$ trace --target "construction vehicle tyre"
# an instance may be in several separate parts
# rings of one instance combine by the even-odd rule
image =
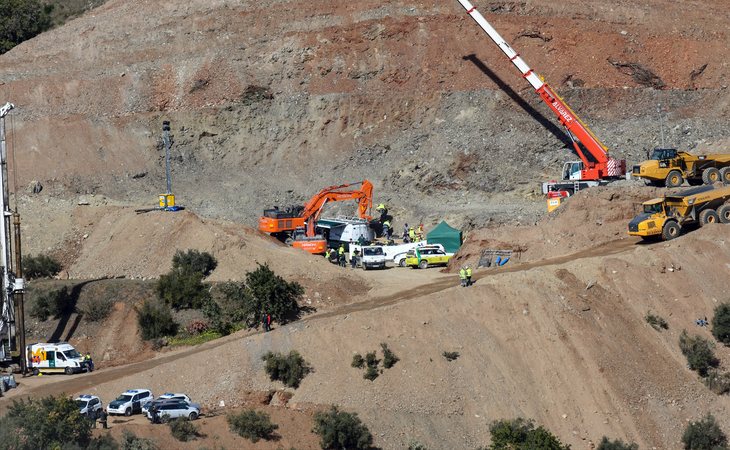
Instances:
[[[418,267],[421,269],[426,269],[428,266],[428,262],[424,260],[423,260],[419,262]]]
[[[699,222],[701,227],[707,224],[715,223],[719,223],[720,221],[718,214],[715,210],[710,209],[706,209],[701,212],[699,216]]]
[[[730,204],[726,204],[721,206],[717,209],[717,213],[719,217],[720,222],[726,224],[730,223]]]
[[[673,221],[665,223],[662,230],[662,236],[664,240],[672,240],[680,235],[681,229],[678,223]]]
[[[362,269],[365,271],[368,269],[366,264],[362,264]]]
[[[730,167],[726,167],[720,170],[720,178],[725,185],[730,185]]]
[[[682,185],[684,180],[680,172],[673,169],[666,177],[665,182],[666,187],[671,188],[678,187]]]
[[[716,168],[712,167],[704,170],[702,174],[702,178],[704,183],[709,185],[719,181],[721,181],[720,171]]]

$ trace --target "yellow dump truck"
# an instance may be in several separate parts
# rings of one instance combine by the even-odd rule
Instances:
[[[704,184],[710,184],[721,181],[725,184],[730,184],[730,154],[718,154],[696,155],[674,149],[654,149],[648,160],[632,167],[632,176],[644,179],[650,184],[656,186],[677,187],[682,185],[685,180],[692,186],[698,186]]]
[[[730,223],[730,186],[719,187],[711,186],[702,186],[679,193],[668,195],[650,200],[643,203],[643,212],[630,221],[628,228],[628,235],[639,236],[646,240],[670,240],[676,238],[686,229],[696,225],[702,226],[708,223]]]

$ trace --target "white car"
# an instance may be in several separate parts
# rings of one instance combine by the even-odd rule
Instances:
[[[183,418],[187,418],[190,420],[194,420],[198,418],[200,414],[200,409],[183,400],[164,400],[160,403],[150,407],[146,414],[148,419],[154,423],[170,421],[170,419]]]
[[[124,392],[107,406],[107,412],[109,415],[118,414],[129,416],[135,413],[141,413],[144,405],[153,400],[153,395],[149,389],[132,389]]]
[[[164,393],[157,398],[152,401],[145,404],[142,409],[142,413],[146,416],[149,409],[152,405],[156,405],[164,402],[168,400],[178,400],[183,401],[195,407],[200,408],[200,406],[191,402],[190,398],[186,394],[178,393]]]
[[[99,397],[93,395],[83,394],[74,399],[74,400],[79,408],[81,415],[86,416],[92,419],[96,419],[103,408],[102,403]]]

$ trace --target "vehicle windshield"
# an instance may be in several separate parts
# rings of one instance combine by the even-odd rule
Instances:
[[[373,248],[365,248],[363,249],[364,253],[364,255],[371,256],[379,255],[383,255],[383,249],[380,247],[377,247]]]
[[[81,358],[81,355],[77,350],[73,349],[72,350],[68,350],[63,352],[64,355],[68,358],[72,359]]]
[[[676,149],[654,149],[650,157],[651,160],[664,160],[674,158],[676,157]]]
[[[116,401],[124,402],[128,402],[131,401],[132,397],[133,396],[129,395],[123,394],[116,398]]]
[[[76,400],[76,402],[77,406],[81,409],[85,408],[87,405],[87,401],[85,400]]]
[[[662,203],[653,203],[655,204],[650,204],[644,205],[644,213],[651,214],[659,213],[663,212]]]

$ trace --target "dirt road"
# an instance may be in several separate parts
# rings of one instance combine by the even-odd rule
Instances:
[[[240,338],[261,333],[259,330],[251,332],[242,332],[191,348],[174,351],[159,357],[136,363],[102,370],[89,374],[80,375],[69,378],[63,377],[49,382],[48,378],[30,378],[20,379],[20,384],[28,387],[10,391],[4,401],[0,401],[0,412],[7,408],[9,398],[24,396],[45,396],[61,392],[78,393],[100,384],[118,379],[162,365],[195,354],[210,350]],[[454,276],[444,276],[437,280],[417,288],[413,288],[387,295],[377,297],[361,302],[345,305],[326,312],[305,317],[302,321],[314,321],[392,305],[445,290],[455,286],[458,282]],[[526,271],[539,267],[551,266],[586,258],[608,256],[627,251],[639,244],[634,239],[620,239],[604,245],[564,256],[489,270],[480,271],[474,275],[476,280],[499,274]]]

